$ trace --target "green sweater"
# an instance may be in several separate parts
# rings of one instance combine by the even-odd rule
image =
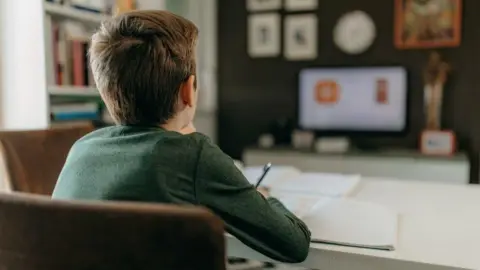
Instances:
[[[304,260],[308,253],[310,241],[310,232],[305,224],[291,213],[277,200],[273,198],[265,199],[247,180],[230,157],[225,154],[204,135],[197,133],[185,135],[153,127],[114,126],[98,130],[83,137],[72,147],[59,178],[52,197],[58,199],[103,200],[130,201],[200,205],[207,207],[224,220],[227,231],[252,248],[274,259],[284,262],[299,262]]]

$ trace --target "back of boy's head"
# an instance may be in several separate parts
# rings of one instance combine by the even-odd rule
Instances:
[[[180,86],[191,76],[196,74],[195,48],[198,35],[198,29],[192,22],[166,11],[135,11],[125,13],[104,22],[98,31],[93,35],[90,51],[90,61],[96,84],[105,103],[116,123],[131,125],[162,125],[176,114]]]

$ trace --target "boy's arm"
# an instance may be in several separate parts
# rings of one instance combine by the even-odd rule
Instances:
[[[221,151],[218,147],[205,140],[199,155],[195,182],[196,198],[199,204],[207,206],[223,219],[228,232],[252,248],[278,261],[291,263],[303,261],[308,254],[310,242],[310,232],[306,225],[274,198],[265,199],[247,180],[234,164],[232,159]]]

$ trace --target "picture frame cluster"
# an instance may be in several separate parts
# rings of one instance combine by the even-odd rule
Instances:
[[[314,60],[318,55],[318,24],[317,12],[319,4],[319,0],[246,0],[246,6],[248,13],[248,55],[253,58],[267,58],[278,57],[283,54],[284,59],[291,61]],[[394,20],[392,20],[394,37],[393,46],[397,49],[429,49],[457,47],[461,44],[463,0],[395,0]],[[366,52],[373,44],[377,35],[375,20],[369,14],[362,10],[347,11],[340,17],[333,31],[333,39],[339,50],[348,55],[354,55]]]
[[[288,14],[284,16],[283,50],[283,54],[286,59],[292,61],[313,59],[317,58],[318,43],[317,42],[317,30],[318,20],[316,14],[311,12],[317,9],[318,5],[318,0],[285,0],[285,4],[282,0],[247,0],[247,9],[250,13],[248,20],[248,54],[253,58],[276,57],[282,54],[282,37],[281,30],[282,16],[277,12],[283,8],[288,12],[294,12],[294,14]],[[306,11],[310,13],[303,13]]]

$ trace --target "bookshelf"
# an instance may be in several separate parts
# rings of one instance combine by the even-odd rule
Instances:
[[[123,11],[133,8],[144,9],[164,9],[164,0],[125,0],[121,1],[103,0],[90,1],[78,0],[73,1],[41,0],[43,6],[45,45],[45,64],[48,126],[63,124],[67,118],[65,114],[71,115],[74,120],[84,120],[96,123],[101,122],[111,123],[111,119],[106,111],[94,82],[88,61],[87,53],[91,36],[103,21],[109,18],[112,10],[111,4],[117,5],[115,9],[119,8]],[[91,115],[93,119],[75,119],[79,115]],[[96,107],[97,113],[93,114],[89,111],[82,111],[78,108],[92,110]],[[83,7],[73,6],[68,3],[74,3]],[[67,2],[62,4],[57,2]]]
[[[46,87],[48,107],[48,126],[71,124],[80,121],[105,122],[105,109],[100,97],[99,93],[94,84],[87,57],[88,45],[91,35],[101,23],[111,15],[105,13],[87,10],[66,4],[60,4],[43,0],[45,43]],[[83,119],[78,115],[90,117]]]

